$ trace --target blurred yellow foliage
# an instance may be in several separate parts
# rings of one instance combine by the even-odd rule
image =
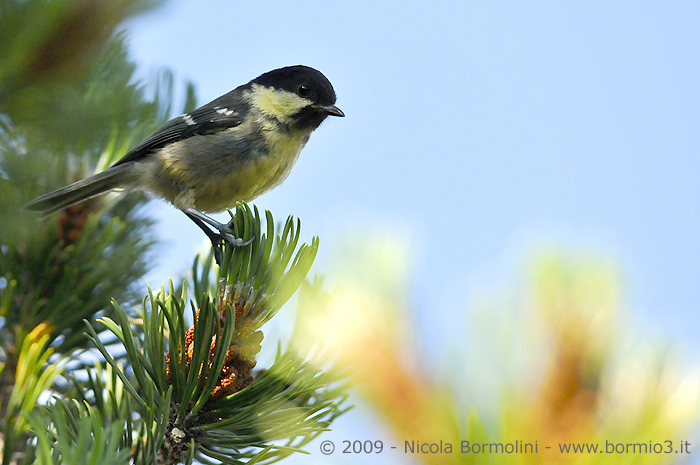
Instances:
[[[486,410],[477,400],[464,407],[464,397],[447,372],[442,379],[434,374],[444,365],[421,354],[410,320],[409,288],[407,282],[409,258],[407,242],[388,235],[375,242],[346,248],[355,252],[339,260],[330,275],[340,288],[331,294],[307,291],[303,298],[295,341],[321,341],[322,353],[348,370],[355,382],[355,390],[363,402],[367,403],[400,443],[413,440],[426,444],[442,442],[441,453],[408,453],[405,461],[432,464],[468,463],[523,464],[641,464],[684,463],[689,456],[683,441],[690,440],[700,414],[700,372],[644,342],[635,343],[629,316],[622,311],[619,271],[611,261],[592,256],[575,256],[562,253],[540,253],[532,262],[523,298],[498,317],[522,321],[534,344],[519,340],[507,341],[508,349],[500,355],[509,359],[502,366],[522,364],[515,371],[536,376],[511,377],[500,387],[500,418],[482,423],[474,412]],[[461,441],[470,441],[481,453],[464,453]],[[463,370],[463,361],[453,358],[445,369]],[[573,445],[594,445],[599,449],[574,452]],[[461,375],[464,379],[477,378],[484,374],[476,371]],[[433,318],[441,318],[438,310],[430,309]],[[451,453],[444,453],[447,443],[452,444]],[[489,334],[479,334],[480,339],[489,340]],[[470,328],[471,333],[485,328]],[[533,451],[523,448],[529,443]]]

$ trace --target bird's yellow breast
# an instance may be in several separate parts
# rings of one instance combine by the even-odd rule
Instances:
[[[212,177],[206,182],[194,187],[190,193],[194,208],[206,212],[217,212],[234,207],[236,202],[249,202],[280,184],[287,178],[299,156],[310,134],[305,132],[286,134],[271,130],[266,137],[267,141],[268,153],[254,158],[234,169]]]

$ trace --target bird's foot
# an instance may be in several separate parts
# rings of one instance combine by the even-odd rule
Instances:
[[[254,241],[254,236],[247,240],[236,237],[233,233],[230,223],[226,224],[217,221],[197,210],[192,208],[188,208],[182,210],[209,238],[212,243],[216,264],[221,265],[223,258],[223,246],[225,241],[235,247],[243,247],[248,245]],[[217,231],[212,231],[210,227],[215,229]]]
[[[251,237],[250,239],[246,240],[234,236],[228,227],[228,225],[225,225],[221,224],[227,230],[218,229],[220,238],[230,244],[235,247],[241,247],[246,246],[252,243],[255,237]]]

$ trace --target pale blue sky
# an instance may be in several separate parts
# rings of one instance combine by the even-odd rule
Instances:
[[[255,203],[281,219],[292,213],[302,219],[304,238],[320,234],[323,246],[316,271],[322,272],[332,244],[348,230],[370,235],[391,229],[413,240],[413,286],[420,323],[439,313],[442,323],[428,329],[427,341],[441,340],[461,317],[478,287],[504,284],[523,267],[523,258],[538,244],[555,242],[570,250],[591,250],[617,258],[626,278],[626,303],[633,319],[658,337],[678,338],[697,355],[700,311],[700,2],[617,2],[440,2],[374,1],[239,2],[221,1],[171,1],[164,7],[128,23],[133,53],[144,73],[164,66],[195,82],[202,104],[272,68],[300,63],[318,68],[333,82],[346,119],[330,118],[312,137],[287,182]],[[171,242],[162,249],[173,257],[150,278],[157,284],[191,262],[191,248],[203,243],[203,236],[183,215],[158,204],[165,218],[159,232]]]

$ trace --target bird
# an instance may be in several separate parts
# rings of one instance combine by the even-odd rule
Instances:
[[[279,185],[287,178],[311,134],[329,116],[344,117],[344,113],[337,107],[335,90],[329,80],[319,71],[308,66],[296,65],[272,70],[194,110],[171,119],[104,171],[38,197],[25,205],[24,209],[48,215],[95,196],[116,189],[145,191],[158,198],[164,199],[183,212],[208,235],[216,251],[224,240],[235,246],[243,246],[251,242],[235,237],[228,226],[206,215],[233,208],[237,202],[249,202]]]

